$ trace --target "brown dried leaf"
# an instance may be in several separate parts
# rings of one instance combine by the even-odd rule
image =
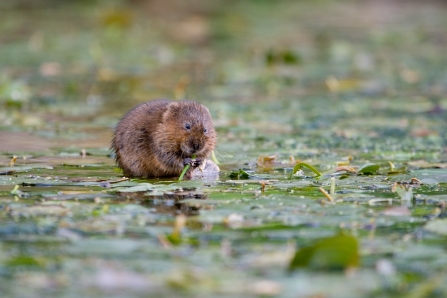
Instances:
[[[269,167],[273,165],[277,157],[276,155],[264,156],[266,155],[262,155],[258,157],[257,161],[257,165],[260,167]]]

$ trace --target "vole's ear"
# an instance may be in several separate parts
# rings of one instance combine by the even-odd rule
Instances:
[[[163,116],[163,120],[166,120],[167,117],[178,117],[179,115],[180,110],[180,106],[178,102],[172,102],[167,105],[167,109]]]

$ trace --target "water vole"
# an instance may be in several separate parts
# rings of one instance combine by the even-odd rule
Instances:
[[[116,161],[123,170],[125,176],[146,178],[155,177],[166,177],[179,176],[186,164],[192,165],[186,177],[191,177],[195,167],[212,165],[218,172],[218,167],[209,160],[206,160],[213,150],[216,144],[216,135],[208,108],[196,102],[186,101],[153,100],[139,105],[130,110],[116,126],[111,148],[116,152]],[[196,159],[191,159],[194,154]]]

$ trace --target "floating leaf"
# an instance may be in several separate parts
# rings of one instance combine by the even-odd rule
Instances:
[[[113,190],[113,192],[115,192],[119,194],[122,193],[144,193],[148,192],[153,191],[153,189],[152,184],[148,183],[140,183],[139,185],[128,187],[121,187]]]
[[[338,234],[338,235],[322,239],[318,242],[310,246],[304,247],[297,252],[289,265],[289,269],[292,270],[298,268],[304,268],[326,270],[342,270],[351,267],[359,267],[359,247],[357,239],[353,236],[342,233]]]
[[[249,174],[243,170],[241,168],[239,171],[235,171],[231,173],[230,173],[229,177],[233,179],[247,179],[249,178]]]
[[[54,168],[53,167],[46,165],[36,165],[28,164],[30,165],[22,166],[4,167],[0,168],[0,173],[3,173],[3,175],[8,175],[13,173],[17,173],[26,172],[30,171],[34,169],[44,169],[51,170]]]
[[[380,167],[379,165],[372,163],[367,163],[362,166],[361,167],[358,171],[358,173],[364,174],[366,175],[370,175],[376,173],[377,171]]]
[[[117,188],[113,191],[120,193],[131,192],[145,192],[158,190],[162,191],[166,191],[179,189],[180,188],[174,185],[157,185],[149,183],[139,183],[138,185],[129,187],[123,187]]]

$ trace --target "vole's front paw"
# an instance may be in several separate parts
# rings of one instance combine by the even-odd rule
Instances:
[[[213,162],[210,160],[205,159],[200,167],[194,168],[192,172],[191,173],[191,178],[194,179],[204,178],[208,180],[217,180],[219,177],[220,168]]]
[[[193,167],[195,168],[200,166],[202,163],[202,159],[198,158],[193,159],[189,158],[185,158],[184,161],[184,165],[188,165],[188,164]]]

